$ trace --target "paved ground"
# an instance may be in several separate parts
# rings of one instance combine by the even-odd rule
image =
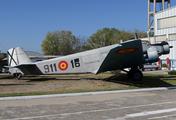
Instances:
[[[148,91],[135,92],[117,93],[93,95],[71,96],[47,98],[32,99],[10,100],[0,100],[0,120],[24,120],[22,119],[36,120],[77,120],[118,120],[166,120],[164,119],[171,120],[176,119],[176,88],[171,90]],[[166,74],[165,70],[159,70],[157,71],[144,71],[144,73]]]
[[[170,71],[168,70],[154,70],[152,71],[148,70],[144,70],[146,71],[142,71],[144,75],[145,73],[152,74],[169,74],[165,71]]]
[[[0,120],[21,120],[25,119],[36,120],[167,120],[174,120],[176,117],[176,88],[171,90],[166,90],[138,92],[117,93],[109,94],[90,95],[76,96],[61,97],[49,98],[37,99],[19,100],[14,100],[0,101]]]
[[[151,70],[153,71],[146,69],[146,70],[141,72],[144,74],[146,73],[147,74],[169,74],[165,71],[171,71],[169,70]],[[123,73],[126,73],[122,71],[120,71]]]

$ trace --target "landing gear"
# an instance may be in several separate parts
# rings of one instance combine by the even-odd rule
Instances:
[[[143,76],[142,72],[138,69],[131,69],[128,73],[127,75],[129,79],[131,79],[135,81],[141,81],[143,77]]]
[[[21,80],[21,77],[24,75],[20,73],[14,73],[13,75],[15,78],[16,76],[18,80]]]
[[[22,74],[20,73],[17,78],[19,80],[21,80]]]

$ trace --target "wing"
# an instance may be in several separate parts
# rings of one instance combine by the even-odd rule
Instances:
[[[101,65],[99,69],[96,74],[98,74],[102,72],[114,70],[126,68],[140,65],[144,63],[143,51],[142,46],[141,40],[131,40],[126,42],[125,42],[110,50],[110,51],[105,59]]]

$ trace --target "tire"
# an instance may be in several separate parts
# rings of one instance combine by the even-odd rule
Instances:
[[[139,70],[134,70],[136,71],[132,71],[131,75],[130,75],[132,79],[132,80],[137,81],[141,81],[143,77],[143,75],[141,71]]]

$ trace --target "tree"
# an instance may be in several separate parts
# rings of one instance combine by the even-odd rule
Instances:
[[[76,46],[75,46],[78,40],[79,39],[76,39],[74,35],[73,36],[71,31],[62,31],[64,30],[60,31],[48,32],[46,36],[41,45],[43,53],[45,54],[43,55],[66,55],[74,53]]]
[[[138,34],[138,38],[142,38],[147,37],[147,36],[146,32],[135,29],[132,31],[119,30],[114,28],[108,29],[110,28],[102,28],[104,29],[100,29],[95,33],[91,35],[88,39],[85,37],[80,36],[76,38],[72,33],[71,31],[60,31],[48,32],[46,36],[41,45],[44,55],[66,55],[84,51],[87,50],[98,48],[114,44],[116,44],[120,43],[120,40],[126,41],[127,40],[131,40],[129,39],[134,38],[134,34],[136,33]]]
[[[138,37],[139,38],[143,38],[147,37],[147,32],[138,30],[139,29],[135,28],[133,34],[137,33]]]
[[[104,29],[100,29],[95,33],[91,36],[89,37],[88,41],[88,45],[92,48],[97,48],[109,45],[115,44],[116,42],[116,34],[120,31],[114,28],[108,29],[110,28],[102,28]]]
[[[75,53],[80,52],[87,51],[85,50],[89,50],[92,49],[88,46],[87,42],[87,38],[84,36],[80,36],[76,37],[77,41],[76,42],[75,49]]]
[[[129,31],[121,30],[121,31],[117,29],[113,28],[109,29],[110,28],[102,28],[104,29],[100,29],[95,33],[91,36],[90,36],[88,40],[88,44],[92,49],[101,47],[109,45],[116,44],[120,43],[120,40],[126,41],[131,39],[135,37],[135,33],[137,33],[138,37],[138,38],[142,38],[147,37],[147,33],[143,31],[137,30],[139,29],[134,29],[133,31]]]

